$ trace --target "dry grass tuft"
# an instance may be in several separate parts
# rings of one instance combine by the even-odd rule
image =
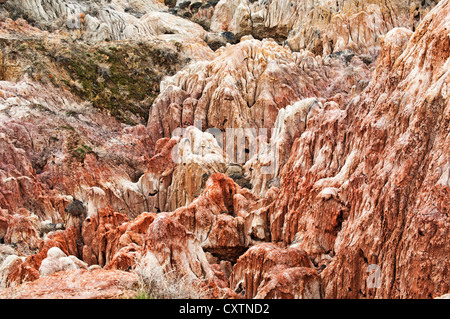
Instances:
[[[174,271],[166,272],[153,255],[147,254],[140,260],[136,264],[134,271],[139,277],[139,291],[135,298],[138,299],[205,299],[207,296],[207,289],[203,287],[200,280],[193,280],[185,276],[181,276]]]

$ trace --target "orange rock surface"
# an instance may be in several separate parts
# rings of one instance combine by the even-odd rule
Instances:
[[[313,1],[222,1],[210,6],[176,3],[169,7],[156,0],[133,2],[127,10],[119,2],[97,19],[86,10],[83,28],[55,30],[50,24],[64,18],[54,6],[47,8],[55,17],[44,19],[40,1],[30,1],[21,6],[14,0],[0,9],[3,16],[32,16],[34,20],[1,21],[0,98],[0,298],[134,298],[142,285],[142,268],[176,276],[202,288],[208,298],[433,298],[449,295],[450,239],[450,107],[450,1],[323,1],[312,7]],[[140,105],[148,115],[142,124],[123,123],[106,109],[99,109],[60,83],[65,79],[52,61],[67,57],[57,53],[76,39],[92,50],[83,52],[95,80],[88,84],[79,68],[70,83],[77,89],[114,81],[118,92],[103,91],[129,97],[154,80],[129,84],[107,72],[114,63],[97,64],[102,40],[109,39],[110,51],[127,39],[126,63],[134,64],[136,74],[149,71],[136,66],[141,62],[134,49],[144,40],[155,44],[153,55],[168,60],[175,50],[187,58],[176,69],[160,70],[159,95],[142,99]],[[48,72],[35,78],[36,61],[49,54]],[[250,130],[248,139],[227,147],[235,138],[229,128]],[[127,22],[130,28],[117,29],[118,21]],[[243,161],[236,156],[238,150],[243,151]],[[55,0],[64,9],[66,0]]]

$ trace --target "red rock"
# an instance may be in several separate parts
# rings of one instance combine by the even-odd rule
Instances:
[[[258,245],[252,247],[240,257],[234,266],[230,281],[230,286],[236,293],[240,294],[246,298],[252,298],[256,297],[265,298],[277,297],[282,298],[304,298],[309,297],[320,298],[320,284],[319,277],[316,270],[311,268],[313,266],[307,254],[302,250],[295,248],[282,249],[273,244],[266,243]]]
[[[84,272],[75,273],[93,283],[105,276],[109,288],[116,270],[130,270],[147,257],[168,272],[174,271],[204,285],[211,297],[288,298],[432,298],[448,294],[449,219],[448,102],[450,44],[448,36],[450,1],[442,0],[419,24],[419,20],[432,6],[415,3],[388,3],[395,15],[387,15],[387,5],[338,1],[324,12],[322,7],[306,8],[307,2],[276,0],[263,7],[258,2],[228,10],[240,1],[226,1],[196,16],[218,22],[213,28],[236,31],[238,36],[253,32],[266,18],[247,23],[264,11],[271,20],[258,35],[273,33],[292,48],[311,48],[297,53],[268,39],[262,41],[244,37],[240,43],[212,51],[197,42],[181,46],[197,52],[195,60],[173,76],[163,79],[160,93],[150,108],[148,125],[127,126],[91,107],[69,92],[47,82],[51,71],[53,81],[61,76],[52,68],[41,82],[20,76],[12,82],[0,80],[0,241],[18,246],[0,267],[1,287],[21,285],[22,296],[96,296],[86,282],[76,282],[87,294],[69,289],[66,280],[75,280],[72,272],[62,272],[40,279],[38,270],[45,265],[48,251],[55,247],[90,264],[107,268],[94,275]],[[268,137],[259,136],[258,154],[239,170],[212,136],[191,126],[200,124],[205,128],[276,128]],[[0,23],[4,36],[44,36],[44,44],[57,51],[59,34],[48,38],[22,21]],[[66,214],[65,207],[76,197],[87,209],[87,219]],[[65,223],[66,229],[40,237],[40,223]],[[170,138],[174,129],[190,127],[185,137],[191,151],[177,145],[178,137]],[[271,174],[261,172],[272,155],[266,150],[276,150],[280,156]],[[188,154],[186,162],[174,163],[172,155]],[[34,280],[37,288],[27,291],[25,281]],[[18,65],[28,65],[25,55],[18,57]],[[24,73],[19,67],[6,69],[7,73]],[[312,19],[297,19],[300,13]],[[122,294],[113,288],[112,297]],[[59,281],[62,291],[53,288]],[[370,62],[378,55],[376,66]],[[203,155],[204,147],[212,153]]]
[[[233,180],[225,175],[221,174],[215,174],[210,177],[206,183],[204,194],[205,197],[209,197],[218,207],[221,213],[232,215],[234,215],[234,206],[233,200],[234,196],[240,188]]]
[[[138,250],[144,245],[145,239],[145,235],[149,226],[153,221],[156,215],[153,213],[144,213],[139,215],[136,219],[129,221],[124,214],[117,213],[110,209],[100,210],[97,216],[89,217],[84,221],[82,229],[82,238],[84,245],[82,251],[82,259],[90,265],[96,264],[112,268],[119,267],[120,269],[129,268],[132,264],[133,258],[123,256],[119,258],[128,258],[129,262],[125,267],[122,262],[117,262],[119,257],[114,257],[117,253],[126,255]],[[117,266],[118,263],[123,266]]]
[[[204,291],[207,298],[232,298],[236,296],[228,287],[226,280],[223,276],[223,273],[214,266],[210,265],[197,237],[186,229],[183,225],[174,219],[167,213],[160,213],[148,228],[141,261],[147,263],[146,267],[155,268],[164,273],[171,273],[200,287]]]
[[[113,269],[126,271],[130,271],[135,267],[137,262],[142,259],[142,247],[132,243],[124,247],[123,247],[116,252],[113,257],[104,268],[108,270]]]
[[[15,147],[12,142],[11,137],[0,132],[0,175],[1,179],[0,188],[0,198],[1,208],[6,209],[12,214],[22,208],[32,211],[41,218],[47,215],[46,213],[51,209],[51,201],[45,194],[44,189],[37,179],[33,168],[29,158],[23,149]]]
[[[282,270],[280,272],[270,273],[265,277],[258,290],[258,294],[254,297],[257,299],[321,299],[320,290],[320,277],[315,269],[303,267],[294,267]]]
[[[211,176],[207,181],[203,193],[188,206],[180,208],[169,214],[170,217],[183,225],[188,231],[193,233],[200,242],[202,248],[206,251],[221,259],[234,261],[251,245],[256,241],[262,240],[266,239],[265,228],[269,226],[262,210],[253,215],[252,210],[256,210],[266,203],[254,195],[250,191],[243,189],[238,185],[229,177],[223,174],[217,173]],[[262,239],[257,237],[262,235]]]
[[[112,230],[108,231],[107,236],[106,254],[108,262],[105,267],[107,269],[112,269],[129,270],[135,265],[136,261],[140,256],[142,248],[145,242],[145,236],[150,225],[154,220],[157,214],[151,213],[143,213],[134,220],[123,224]]]
[[[449,253],[446,243],[450,239],[448,230],[448,188],[446,155],[448,148],[448,97],[445,90],[448,80],[446,63],[450,45],[447,35],[447,29],[450,6],[449,1],[442,1],[430,13],[412,35],[402,29],[393,29],[384,39],[376,72],[371,82],[358,98],[347,105],[345,110],[323,110],[308,119],[308,128],[294,144],[291,157],[281,172],[280,194],[270,212],[272,240],[288,245],[293,242],[313,256],[317,264],[323,254],[330,254],[331,261],[321,274],[322,296],[326,298],[414,298],[439,296],[448,291],[445,275],[449,265],[445,258]],[[378,275],[377,287],[373,288],[368,280]],[[424,229],[436,229],[429,232]]]
[[[158,215],[150,226],[147,231],[144,249],[145,253],[151,253],[156,259],[159,264],[164,267],[166,272],[171,271],[175,271],[182,276],[186,276],[193,279],[202,279],[213,280],[213,272],[207,260],[204,252],[200,245],[199,241],[192,233],[188,232],[184,226],[164,213]]]
[[[50,276],[40,278],[34,281],[22,286],[20,290],[11,288],[0,292],[1,298],[27,299],[31,298],[36,299],[109,299],[132,298],[136,295],[138,278],[135,274],[116,270],[101,270],[101,269],[89,271],[80,269],[81,270],[70,270],[56,273]]]
[[[106,208],[98,212],[98,216],[89,217],[84,220],[82,228],[82,235],[84,247],[83,248],[83,257],[82,259],[90,265],[96,264],[103,266],[109,262],[113,256],[111,241],[116,241],[116,236],[109,232],[116,232],[117,227],[118,227],[127,221],[127,217],[123,214],[117,213],[110,208]]]
[[[5,235],[4,236],[4,242],[8,244],[25,244],[31,249],[36,249],[39,245],[41,241],[38,231],[35,224],[37,221],[37,216],[33,216],[36,217],[34,221],[32,216],[26,216],[18,214],[9,215],[8,220],[8,227]]]
[[[26,281],[31,281],[35,280],[39,278],[39,271],[25,263],[22,258],[14,255],[9,255],[0,266],[0,288],[14,287]],[[0,291],[1,294],[1,288]]]
[[[61,231],[52,232],[45,240],[41,242],[38,253],[31,255],[25,259],[10,265],[8,269],[7,281],[9,285],[12,283],[16,285],[21,283],[28,276],[29,280],[34,280],[39,277],[39,270],[43,261],[47,256],[48,250],[54,247],[61,249],[64,254],[82,258],[85,263],[92,265],[102,262],[102,266],[106,264],[108,269],[121,269],[128,270],[135,264],[136,260],[139,256],[141,248],[144,243],[147,229],[154,219],[154,214],[149,213],[140,215],[137,219],[127,223],[126,215],[115,213],[109,209],[100,211],[98,219],[93,218],[89,218],[84,221],[83,225],[82,236],[79,229],[74,227]],[[84,239],[84,247],[80,251],[79,241]]]
[[[8,222],[9,218],[10,218],[7,210],[0,210],[0,240],[2,240],[3,242],[5,235],[6,235],[9,223]]]

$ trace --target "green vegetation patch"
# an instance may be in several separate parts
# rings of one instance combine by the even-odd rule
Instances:
[[[93,151],[91,147],[85,144],[82,144],[81,146],[74,149],[72,155],[76,158],[78,158],[81,162],[84,161],[85,158],[88,153],[92,153]]]
[[[175,47],[162,43],[132,41],[114,42],[93,45],[80,41],[72,41],[68,39],[63,39],[59,41],[47,41],[43,39],[32,39],[20,41],[11,41],[7,40],[0,44],[1,48],[9,58],[20,59],[23,66],[28,65],[24,70],[32,79],[68,89],[74,94],[84,100],[91,102],[94,107],[101,111],[113,116],[121,122],[132,125],[141,123],[147,124],[149,109],[159,93],[159,83],[165,75],[172,75],[180,69],[186,61],[181,61],[179,53]]]
[[[63,66],[77,84],[69,84],[69,89],[82,98],[91,102],[95,108],[107,111],[119,120],[128,124],[136,124],[136,118],[141,119],[142,123],[147,123],[149,108],[159,92],[159,83],[165,74],[175,72],[174,66],[179,62],[176,52],[167,52],[144,44],[138,45],[121,44],[114,47],[94,48],[86,52],[70,51],[70,58]]]

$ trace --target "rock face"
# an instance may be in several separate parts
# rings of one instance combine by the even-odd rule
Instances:
[[[204,253],[200,246],[197,238],[192,233],[188,232],[184,226],[170,218],[161,215],[153,222],[148,230],[148,236],[145,245],[145,249],[147,250],[147,254],[151,254],[158,263],[165,268],[165,272],[174,271],[193,279],[200,278],[212,279],[213,273]],[[170,238],[166,238],[167,234],[171,234]]]
[[[182,37],[196,37],[203,38],[205,33],[202,27],[189,21],[172,15],[166,12],[161,12],[165,7],[158,1],[153,0],[137,1],[102,1],[98,2],[86,1],[75,1],[53,0],[49,2],[41,0],[20,1],[12,0],[6,4],[7,9],[12,17],[25,16],[32,21],[40,28],[53,30],[60,28],[65,29],[75,37],[93,41],[121,40],[137,38],[144,39],[157,35],[176,34]]]
[[[270,214],[272,240],[286,244],[294,242],[318,260],[322,254],[335,254],[332,261],[321,275],[323,294],[325,298],[402,297],[434,297],[449,290],[444,278],[448,263],[444,258],[448,253],[445,243],[449,240],[447,211],[448,193],[448,160],[445,146],[448,142],[448,102],[446,92],[448,77],[448,38],[446,34],[449,16],[449,3],[443,0],[424,20],[413,35],[403,29],[394,29],[384,37],[375,75],[366,90],[343,110],[337,109],[323,110],[307,121],[308,128],[294,144],[291,157],[284,168],[280,194]],[[377,289],[367,283],[371,265],[375,265],[379,279]],[[424,283],[424,275],[432,279]],[[426,233],[424,229],[435,229]],[[427,242],[427,248],[420,243]],[[349,268],[353,270],[344,275]]]
[[[294,141],[303,133],[306,128],[308,117],[320,111],[324,106],[315,98],[309,98],[297,102],[279,111],[276,119],[270,140],[266,143],[262,143],[258,152],[246,162],[244,167],[249,176],[252,187],[252,191],[257,194],[264,195],[270,187],[276,187],[280,185],[280,171],[289,158]],[[336,102],[327,102],[326,106],[331,104],[336,108]]]
[[[109,205],[119,212],[135,217],[141,213],[166,210],[167,189],[170,185],[173,166],[171,152],[174,142],[167,139],[151,140],[147,128],[142,125],[125,126],[119,121],[130,122],[143,120],[138,109],[149,102],[148,97],[137,92],[141,101],[132,102],[128,111],[122,103],[118,114],[103,103],[98,104],[104,93],[117,102],[130,101],[130,94],[134,89],[134,84],[127,87],[125,79],[113,70],[119,65],[89,62],[85,65],[80,65],[64,54],[58,53],[52,49],[90,55],[82,44],[67,51],[63,49],[66,37],[49,40],[52,44],[45,42],[43,33],[33,32],[33,38],[19,43],[9,40],[10,36],[18,36],[26,26],[12,24],[6,36],[5,52],[14,52],[13,47],[22,51],[21,55],[11,59],[12,53],[5,55],[5,64],[16,63],[18,68],[6,68],[16,70],[14,76],[6,71],[9,80],[1,83],[0,135],[1,145],[0,158],[0,197],[1,207],[13,215],[20,209],[26,209],[42,221],[52,224],[65,223],[70,214],[70,204],[74,199],[82,203],[87,215],[91,215]],[[36,44],[47,48],[52,47],[47,67],[47,79],[35,80],[37,76],[43,77],[39,59],[47,59],[36,50]],[[123,58],[133,64],[133,72],[137,72],[153,86],[158,82],[151,74],[124,57]],[[86,92],[91,92],[101,85],[105,85],[98,95],[92,97],[92,104],[81,100]],[[164,60],[164,56],[171,56],[172,49],[163,50],[156,44],[154,53]],[[145,50],[138,49],[139,44],[128,44],[129,49],[136,49],[143,54]],[[110,88],[117,92],[117,98],[113,98],[105,82],[110,83]],[[65,78],[76,76],[71,85]],[[102,51],[105,61],[110,59],[106,52]],[[169,73],[172,66],[159,71]],[[122,86],[121,92],[116,91],[118,86]],[[138,53],[129,51],[131,57]],[[22,67],[26,70],[21,72],[16,71]],[[203,52],[201,47],[195,54]],[[94,72],[88,76],[89,70]]]
[[[195,127],[192,126],[183,131],[180,139],[172,150],[171,157],[172,162],[177,164],[172,174],[171,183],[167,190],[167,205],[160,207],[165,211],[172,211],[180,207],[189,205],[194,199],[200,195],[204,188],[208,177],[215,173],[225,172],[226,164],[222,150],[217,141],[211,133],[201,131]]]
[[[40,238],[37,225],[39,221],[36,215],[28,215],[28,211],[23,211],[24,215],[19,214],[9,215],[5,213],[3,218],[7,221],[7,229],[4,235],[3,239],[5,243],[10,244],[14,244],[25,245],[32,249],[36,249],[39,245],[41,241]]]
[[[0,125],[0,298],[134,298],[145,273],[157,269],[162,277],[172,274],[203,290],[208,298],[436,298],[449,295],[449,178],[450,174],[449,105],[450,1],[246,1],[131,1],[9,0],[0,7]]]
[[[279,110],[303,98],[314,97],[329,98],[341,93],[343,98],[351,95],[352,87],[360,81],[368,80],[369,69],[361,59],[353,55],[344,57],[338,56],[328,57],[324,59],[314,57],[310,52],[304,51],[297,53],[270,40],[261,41],[250,38],[243,38],[239,44],[217,50],[215,59],[191,64],[173,77],[165,80],[162,85],[162,92],[155,101],[150,111],[148,126],[150,130],[150,134],[156,138],[170,137],[177,127],[199,126],[204,130],[210,128],[218,129],[226,133],[226,128],[273,128]]]
[[[351,116],[360,119],[360,130],[352,137],[355,141],[362,140],[367,146],[364,159],[358,155],[355,159],[360,163],[350,177],[350,184],[365,173],[367,179],[366,186],[359,186],[363,193],[358,196],[354,192],[344,192],[350,207],[347,223],[348,231],[343,230],[337,241],[341,244],[350,235],[366,238],[350,249],[354,251],[359,250],[369,263],[377,263],[381,269],[381,286],[373,295],[389,297],[433,297],[448,291],[448,286],[445,282],[445,270],[450,266],[444,256],[448,255],[448,216],[449,164],[447,156],[449,103],[446,88],[449,82],[448,61],[450,44],[447,33],[449,23],[450,3],[443,0],[424,20],[406,44],[404,51],[394,47],[400,43],[390,39],[405,36],[403,31],[386,36],[382,51],[391,53],[390,57],[381,54],[376,75],[380,75],[380,81],[374,81],[362,97],[358,112],[354,107]],[[326,271],[326,276],[345,264],[342,257],[346,249],[337,245],[336,263]],[[339,297],[339,293],[333,293],[336,281],[331,280],[325,287],[325,293]],[[363,231],[368,218],[372,227],[370,233],[380,233],[379,238],[368,236],[369,231]],[[352,207],[365,207],[358,215]],[[392,52],[402,53],[394,60]],[[373,96],[384,97],[374,103]],[[376,191],[370,200],[365,195]],[[382,190],[378,185],[381,181],[385,185]],[[424,229],[436,229],[430,233]],[[409,100],[408,96],[414,96],[414,100]],[[353,280],[354,288],[359,285]],[[369,173],[367,167],[374,167]],[[363,226],[355,230],[357,224]],[[393,69],[387,72],[390,65]]]
[[[207,181],[203,194],[186,207],[180,208],[171,213],[171,217],[179,221],[184,227],[198,238],[203,249],[222,260],[235,261],[239,255],[255,242],[266,240],[268,235],[266,227],[267,221],[264,209],[256,213],[252,212],[266,205],[265,201],[259,199],[246,189],[242,189],[229,177],[223,174],[213,174]]]
[[[307,254],[302,250],[295,248],[281,249],[273,244],[261,244],[252,247],[243,255],[238,260],[232,271],[231,286],[237,292],[246,298],[309,299],[320,299],[320,283],[319,276]]]
[[[82,259],[90,265],[95,265],[106,266],[110,268],[128,270],[134,263],[133,257],[130,258],[130,253],[136,250],[136,246],[142,246],[145,241],[145,234],[147,229],[154,219],[154,214],[150,213],[142,213],[135,219],[130,222],[124,214],[116,213],[110,208],[99,211],[97,216],[92,216],[84,220],[81,237],[84,245],[82,251]],[[128,255],[119,258],[115,258],[117,254],[121,255],[121,252],[126,253],[127,251]]]
[[[401,26],[413,29],[437,1],[388,1],[381,3],[377,1],[309,1],[299,0],[295,1],[277,0],[273,1],[221,0],[216,6],[211,23],[211,29],[215,31],[226,31],[233,32],[239,38],[244,35],[252,35],[258,38],[273,38],[279,41],[286,41],[293,50],[307,49],[318,55],[325,55],[349,49],[359,54],[376,55],[379,47],[379,37],[395,27]]]
[[[19,291],[11,288],[0,292],[1,298],[8,299],[110,299],[133,298],[136,294],[136,287],[138,284],[138,277],[133,273],[114,270],[103,270],[99,269],[90,271],[82,269],[77,270],[70,270],[56,273],[52,276],[42,277],[34,281],[27,284],[26,289]]]
[[[368,54],[375,58],[379,51],[379,38],[395,27],[406,27],[414,30],[421,20],[438,1],[422,1],[400,0],[383,2],[375,1],[323,1],[303,0],[289,1],[285,0],[263,1],[235,0],[207,1],[165,1],[163,6],[161,1],[150,0],[140,1],[104,1],[100,2],[57,0],[48,1],[38,0],[21,1],[9,0],[5,5],[5,14],[14,19],[25,17],[39,27],[52,30],[61,29],[68,31],[74,37],[92,41],[119,40],[138,38],[144,39],[154,36],[185,38],[197,37],[206,40],[214,49],[228,43],[234,43],[244,36],[251,35],[259,39],[272,38],[279,42],[285,41],[292,50],[308,49],[316,55],[326,55],[350,49],[358,54]]]

